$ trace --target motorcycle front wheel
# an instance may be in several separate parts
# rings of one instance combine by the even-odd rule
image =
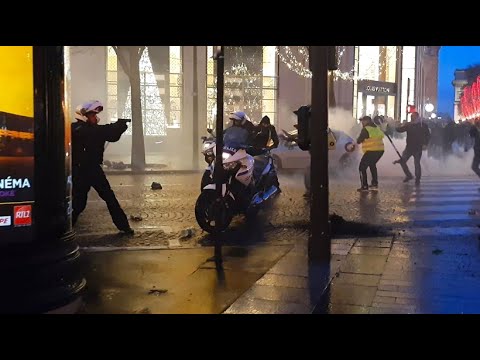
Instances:
[[[218,199],[215,190],[203,190],[196,201],[195,208],[195,216],[198,224],[203,230],[209,233],[216,233],[221,232],[227,229],[233,218],[232,208],[225,198]]]

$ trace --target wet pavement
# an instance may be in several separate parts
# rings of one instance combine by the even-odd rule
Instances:
[[[199,174],[158,174],[154,175],[116,175],[109,178],[127,214],[142,216],[142,220],[131,224],[138,232],[132,237],[117,235],[105,205],[92,193],[88,206],[77,226],[78,238],[85,256],[89,284],[85,313],[273,313],[480,313],[480,204],[479,180],[473,176],[439,178],[425,177],[420,186],[401,183],[401,178],[383,179],[379,192],[357,193],[358,184],[352,181],[330,180],[330,210],[349,220],[380,224],[391,232],[389,236],[362,238],[354,235],[332,240],[332,260],[330,265],[309,263],[306,254],[308,234],[304,225],[308,221],[309,207],[303,197],[302,175],[281,177],[282,193],[270,210],[260,218],[257,226],[247,226],[240,217],[225,236],[225,270],[223,275],[214,269],[214,263],[207,260],[213,255],[212,240],[197,228],[192,209],[198,192]],[[248,256],[232,256],[227,249],[248,249]],[[151,181],[160,181],[164,190],[150,190]],[[103,251],[124,248],[132,251]]]
[[[218,272],[212,258],[211,248],[202,248],[178,250],[118,251],[89,253],[84,259],[84,266],[87,282],[87,288],[84,298],[83,313],[92,314],[179,314],[220,314],[244,292],[248,289],[293,246],[224,247],[223,251],[223,270]]]
[[[133,237],[122,236],[118,233],[112,222],[105,204],[92,189],[90,193],[87,207],[80,217],[76,227],[77,239],[82,248],[110,246],[130,247],[187,248],[207,245],[212,243],[197,225],[194,214],[194,205],[199,193],[200,174],[187,174],[171,173],[150,175],[109,175],[109,179],[120,203],[129,217],[137,217],[140,221],[130,220],[131,226],[137,231]],[[359,195],[356,190],[358,186],[356,181],[341,181],[332,180],[330,184],[330,212],[339,214],[347,220],[386,225],[388,229],[404,219],[410,188],[398,187],[398,178],[386,179],[378,194]],[[293,174],[280,176],[282,191],[269,211],[265,213],[261,221],[262,231],[272,235],[268,237],[269,241],[289,241],[296,236],[303,234],[305,226],[309,218],[309,206],[304,197],[303,178],[301,174]],[[240,216],[232,225],[232,235],[246,224]],[[163,190],[151,190],[152,181],[161,182]],[[241,238],[253,236],[249,234]]]
[[[291,313],[342,314],[413,314],[417,313],[436,314],[480,313],[480,263],[479,218],[476,212],[479,195],[477,178],[465,179],[446,178],[442,179],[425,179],[420,187],[412,187],[405,212],[409,219],[409,228],[398,231],[390,237],[345,240],[332,246],[332,260],[329,266],[309,263],[307,256],[307,242],[303,240],[298,242],[296,246],[234,303],[224,312],[235,314],[263,313],[280,314]],[[463,219],[460,226],[444,220],[450,216],[456,216]],[[459,197],[456,190],[470,192],[471,197]],[[435,212],[424,211],[430,203],[436,203]]]

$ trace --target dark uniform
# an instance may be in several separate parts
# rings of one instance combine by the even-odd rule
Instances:
[[[409,122],[397,128],[398,132],[407,132],[406,147],[402,155],[402,160],[400,163],[406,176],[404,183],[414,178],[413,177],[406,163],[412,155],[414,158],[414,162],[416,182],[418,184],[420,183],[421,175],[421,166],[420,162],[422,155],[423,148],[427,146],[430,140],[430,132],[428,126],[424,123],[417,120],[417,122]]]
[[[88,193],[91,187],[95,189],[99,195],[106,203],[113,221],[117,228],[121,231],[132,232],[126,215],[122,209],[102,169],[103,157],[106,142],[114,142],[118,141],[123,133],[127,130],[127,126],[125,122],[117,122],[113,124],[101,125],[94,125],[81,121],[72,124],[72,164],[73,186],[73,211],[72,220],[74,225],[80,214],[86,207]]]
[[[251,121],[247,119],[244,112],[237,112],[232,114],[232,116],[228,119],[233,120],[232,125],[224,130],[224,144],[228,146],[248,146],[252,144],[253,139],[255,132],[255,125]]]
[[[279,140],[277,132],[275,126],[271,124],[268,116],[264,116],[259,125],[255,129],[254,147],[261,149],[264,148],[271,148],[269,149],[277,148],[279,144]]]

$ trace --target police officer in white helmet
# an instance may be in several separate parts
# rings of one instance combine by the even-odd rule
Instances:
[[[127,125],[125,121],[118,121],[112,124],[98,125],[99,119],[98,115],[103,109],[102,103],[96,100],[91,100],[77,107],[74,115],[77,122],[72,124],[72,164],[73,186],[73,212],[72,219],[74,226],[80,214],[86,208],[88,192],[92,186],[106,203],[111,216],[114,223],[119,230],[128,234],[133,234],[134,232],[130,226],[126,215],[120,205],[102,169],[103,159],[103,154],[106,142],[116,142],[127,129]]]

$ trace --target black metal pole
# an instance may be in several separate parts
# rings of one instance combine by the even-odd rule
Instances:
[[[331,235],[329,218],[328,153],[328,51],[328,47],[324,46],[310,46],[310,56],[312,75],[312,87],[311,120],[310,126],[311,134],[311,207],[310,212],[311,230],[308,245],[308,249],[309,259],[317,261],[330,262],[330,255]]]
[[[217,62],[217,102],[216,135],[216,150],[214,176],[216,185],[218,208],[223,201],[222,187],[223,181],[223,160],[222,156],[223,152],[223,125],[224,121],[223,117],[224,107],[224,47],[220,46],[215,48],[215,58]],[[215,233],[215,259],[217,267],[221,267],[222,260],[221,253],[221,233]],[[221,223],[219,217],[221,212],[217,211],[217,216],[216,223]]]
[[[197,63],[198,61],[197,46],[193,46],[193,132],[192,130],[193,136],[193,140],[192,169],[196,171],[199,167],[199,163],[198,158],[199,150],[198,127],[199,123],[198,108],[198,76]]]
[[[69,138],[70,130],[65,122],[64,105],[64,48],[60,46],[33,46],[34,117],[34,202],[32,207],[33,225],[33,238],[28,241],[10,243],[6,246],[0,246],[0,282],[2,286],[2,296],[0,296],[0,313],[19,313],[76,312],[80,303],[80,295],[86,283],[81,273],[79,261],[79,248],[74,239],[74,234],[71,228],[71,215],[69,203],[71,189],[67,183],[70,176],[69,156],[70,150]]]

